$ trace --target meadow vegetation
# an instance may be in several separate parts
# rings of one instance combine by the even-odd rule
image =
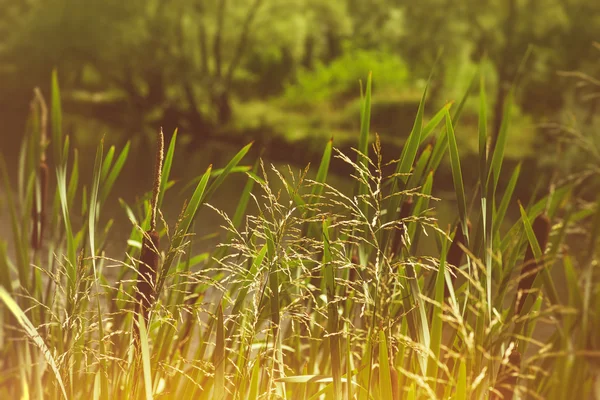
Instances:
[[[242,148],[227,165],[209,166],[194,181],[195,189],[190,199],[177,198],[177,183],[170,176],[177,144],[177,131],[166,144],[159,133],[156,152],[138,171],[155,179],[138,204],[122,204],[121,218],[130,220],[131,230],[125,254],[107,254],[114,221],[103,218],[103,211],[124,165],[131,149],[98,145],[91,184],[81,184],[79,155],[63,131],[60,86],[55,72],[48,106],[40,91],[34,97],[18,164],[9,166],[0,158],[3,211],[10,221],[13,236],[0,241],[0,398],[43,399],[457,399],[586,399],[600,396],[600,282],[599,275],[600,197],[582,196],[587,180],[553,178],[530,199],[518,199],[513,195],[521,173],[521,164],[509,171],[503,165],[506,143],[520,139],[511,132],[513,90],[507,94],[501,126],[496,136],[491,133],[485,74],[477,74],[462,96],[425,117],[428,84],[422,94],[411,131],[400,154],[387,154],[371,125],[372,76],[364,82],[359,108],[360,124],[352,153],[341,153],[332,139],[325,143],[320,164],[313,169],[278,169],[260,160],[245,160],[252,143]],[[477,99],[477,186],[467,192],[461,165],[461,114],[466,103]],[[443,158],[449,158],[454,193],[448,227],[437,222],[440,200],[432,194]],[[246,173],[247,184],[232,196],[240,199],[233,216],[221,211],[210,199],[229,175]],[[222,218],[221,244],[196,254],[199,238],[193,234],[207,213],[219,213]],[[335,158],[352,169],[353,191],[345,192],[328,183],[329,166]],[[160,211],[167,195],[181,201],[181,213],[173,226]],[[8,168],[19,170],[16,186],[9,179]],[[511,221],[507,213],[516,212],[520,217]]]

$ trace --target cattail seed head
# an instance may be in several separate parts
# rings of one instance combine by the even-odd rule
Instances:
[[[538,260],[536,259],[531,245],[528,245],[525,256],[523,266],[521,272],[521,278],[519,282],[515,308],[516,314],[520,314],[526,298],[527,296],[527,291],[531,289],[539,271],[543,266],[544,262],[543,259]],[[532,227],[536,238],[543,253],[547,245],[551,227],[550,221],[546,214],[542,214],[535,219]]]

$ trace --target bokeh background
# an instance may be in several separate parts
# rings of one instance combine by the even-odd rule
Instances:
[[[272,162],[302,167],[318,160],[326,141],[333,136],[334,145],[345,150],[356,144],[359,128],[360,84],[372,70],[374,84],[372,131],[381,134],[386,158],[397,158],[412,125],[417,106],[429,75],[433,72],[427,104],[429,117],[448,101],[459,101],[479,67],[484,68],[489,100],[489,130],[498,131],[506,95],[518,75],[518,87],[506,155],[508,163],[524,162],[525,169],[516,196],[527,200],[540,186],[543,193],[559,171],[562,178],[590,168],[598,157],[600,118],[600,1],[583,0],[191,0],[0,0],[0,145],[11,166],[15,164],[34,87],[39,87],[48,98],[51,70],[57,69],[62,90],[66,132],[82,155],[92,154],[100,138],[119,147],[131,139],[134,151],[119,192],[125,199],[148,190],[152,174],[142,174],[139,165],[152,152],[157,130],[162,126],[168,136],[179,127],[180,160],[174,173],[184,180],[200,173],[210,162],[219,167],[246,142],[256,141],[253,151]],[[457,131],[466,176],[476,157],[478,99],[472,96]],[[452,190],[449,167],[441,170],[437,188]],[[341,164],[333,164],[333,173],[343,174]]]

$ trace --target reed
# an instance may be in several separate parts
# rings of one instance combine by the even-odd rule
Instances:
[[[317,172],[277,168],[261,160],[243,165],[252,144],[242,147],[222,169],[208,165],[188,186],[194,188],[189,199],[182,198],[188,188],[169,178],[172,165],[176,163],[177,133],[172,136],[166,153],[162,129],[159,134],[151,189],[135,204],[119,201],[131,225],[125,254],[107,254],[112,224],[104,211],[131,148],[97,147],[91,186],[79,177],[79,159],[62,129],[62,105],[57,74],[53,74],[50,113],[36,96],[19,163],[17,190],[13,190],[4,158],[0,156],[0,182],[6,207],[11,231],[10,242],[0,239],[0,398],[97,399],[277,399],[352,400],[531,398],[593,398],[597,381],[600,286],[596,269],[600,236],[600,197],[593,203],[576,197],[579,183],[566,182],[522,205],[514,197],[521,170],[518,165],[503,188],[504,146],[509,140],[510,95],[496,146],[489,147],[484,79],[475,79],[460,101],[444,105],[429,118],[424,93],[402,154],[388,154],[370,128],[371,77],[365,85],[357,154],[344,154],[327,140]],[[481,191],[464,184],[461,114],[478,81],[480,98],[478,180]],[[240,194],[234,217],[209,202],[231,174],[244,174],[247,181]],[[215,229],[218,245],[209,247],[194,226],[207,212],[218,213],[223,226]],[[355,187],[342,189],[332,184],[327,172],[334,160],[351,168]],[[440,202],[447,202],[456,220],[453,234],[439,225]],[[182,214],[161,218],[162,200],[183,202]],[[52,130],[52,157],[45,158],[45,117]],[[585,235],[585,254],[581,258],[571,243]],[[450,168],[452,182],[440,182],[443,168]],[[453,184],[454,193],[440,192],[439,185]],[[455,279],[449,268],[461,267],[461,279]],[[149,159],[140,172],[152,174]],[[158,224],[176,217],[174,226]],[[482,229],[471,230],[471,219]]]

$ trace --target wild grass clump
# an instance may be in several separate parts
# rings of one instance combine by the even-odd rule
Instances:
[[[379,399],[590,398],[598,392],[599,378],[600,281],[597,274],[600,203],[588,204],[575,198],[578,182],[553,187],[525,205],[513,196],[521,168],[514,168],[506,187],[500,187],[505,145],[510,131],[507,116],[497,138],[492,141],[487,130],[487,104],[484,80],[480,79],[479,177],[471,193],[466,192],[456,137],[463,105],[475,87],[476,79],[460,102],[446,105],[425,122],[425,93],[401,155],[387,155],[370,127],[371,78],[365,86],[359,140],[354,154],[343,154],[328,142],[315,175],[309,170],[278,169],[259,159],[252,168],[240,165],[252,145],[244,146],[222,170],[209,167],[194,182],[195,190],[171,228],[159,212],[166,195],[176,200],[170,175],[177,141],[176,131],[165,151],[160,132],[156,161],[141,166],[140,173],[154,174],[154,186],[136,207],[120,202],[132,226],[125,255],[107,255],[113,222],[102,219],[102,212],[129,153],[129,144],[119,154],[113,146],[105,154],[103,141],[97,149],[91,185],[80,185],[78,155],[62,132],[59,86],[54,74],[50,108],[51,142],[46,146],[43,98],[37,94],[20,157],[17,190],[13,190],[3,158],[0,165],[4,195],[13,234],[9,242],[0,241],[0,307],[1,398],[138,399]],[[241,172],[249,177],[242,191],[233,217],[208,203],[229,174]],[[220,245],[196,255],[194,229],[207,212],[218,212],[223,222]],[[436,173],[448,153],[455,195],[450,201],[436,198]],[[340,191],[327,180],[332,159],[352,168],[353,192]],[[441,226],[436,209],[443,200],[455,206],[449,225]],[[573,254],[569,247],[573,233],[586,240],[586,254]],[[52,150],[47,165],[56,173],[47,175],[40,166],[47,149]],[[504,109],[510,115],[511,95]],[[251,201],[256,212],[246,212]]]

